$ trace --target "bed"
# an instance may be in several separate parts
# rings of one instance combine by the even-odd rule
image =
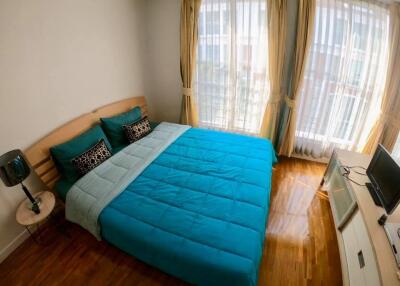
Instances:
[[[72,186],[64,186],[67,218],[79,224],[100,239],[105,240],[129,254],[147,263],[183,280],[196,285],[256,285],[269,209],[272,167],[276,160],[273,148],[269,141],[258,138],[208,130],[168,123],[161,123],[150,135],[128,146],[83,177]],[[146,151],[149,146],[154,146],[154,150]]]

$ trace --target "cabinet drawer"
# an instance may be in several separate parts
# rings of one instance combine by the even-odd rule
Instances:
[[[380,285],[379,275],[371,243],[369,239],[366,227],[359,211],[357,211],[352,218],[342,231],[342,235],[345,248],[349,279],[350,285],[368,285],[375,286]]]

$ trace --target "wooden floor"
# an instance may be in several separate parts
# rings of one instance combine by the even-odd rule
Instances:
[[[262,262],[260,269],[259,285],[341,285],[341,274],[338,248],[329,203],[324,193],[319,192],[319,185],[325,166],[321,164],[295,159],[281,158],[274,172],[270,211]],[[66,223],[70,238],[63,235],[52,226],[45,230],[44,235],[50,242],[45,246],[36,245],[30,238],[25,242],[0,265],[0,285],[186,285],[185,283],[143,263],[104,242],[98,242],[85,231],[77,226]]]

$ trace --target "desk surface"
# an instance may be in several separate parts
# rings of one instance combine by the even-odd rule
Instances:
[[[381,207],[376,206],[367,188],[363,186],[359,186],[353,182],[349,181],[357,201],[357,204],[365,223],[374,252],[381,275],[382,282],[384,286],[388,285],[400,285],[400,281],[397,273],[400,273],[400,269],[398,269],[389,241],[383,228],[377,222],[381,215],[385,214],[385,210]],[[367,168],[371,160],[372,156],[354,152],[342,150],[335,150],[336,153],[341,164],[345,166],[362,166]],[[369,181],[368,177],[351,172],[349,177],[360,184],[364,184]],[[400,206],[388,218],[388,222],[400,223]]]

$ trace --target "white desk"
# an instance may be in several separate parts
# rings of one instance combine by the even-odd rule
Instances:
[[[324,178],[324,187],[328,192],[334,219],[336,226],[342,226],[336,229],[339,247],[342,268],[343,282],[344,285],[376,285],[391,286],[400,285],[400,281],[398,277],[400,270],[397,265],[384,229],[377,222],[381,215],[385,213],[384,209],[375,205],[371,196],[366,187],[358,185],[341,176],[337,176],[333,179],[334,170],[338,170],[338,165],[347,166],[362,166],[367,168],[371,159],[371,156],[349,151],[335,150]],[[336,191],[342,199],[346,197],[339,193],[346,189],[354,200],[355,206],[342,225],[335,212],[340,209],[340,199],[335,198]],[[369,181],[368,177],[351,172],[349,177],[360,184],[364,184]],[[389,217],[387,221],[400,223],[400,206]],[[365,265],[360,267],[360,255],[364,258]],[[343,204],[351,206],[351,202]]]

